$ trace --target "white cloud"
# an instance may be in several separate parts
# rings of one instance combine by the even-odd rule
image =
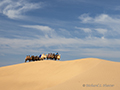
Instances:
[[[101,39],[106,39],[103,37],[105,36],[101,37]]]
[[[106,14],[102,14],[100,15],[96,17],[95,16],[94,22],[101,23],[102,22],[106,23],[106,22],[110,21],[114,20]],[[105,21],[105,22],[104,22],[104,21]]]
[[[35,48],[48,47],[55,46],[59,47],[60,46],[65,47],[63,48],[68,47],[69,49],[73,48],[74,49],[85,47],[98,47],[107,48],[111,48],[116,47],[117,49],[120,45],[120,40],[118,39],[113,39],[93,38],[79,39],[81,38],[70,38],[60,37],[52,38],[40,37],[36,39],[12,39],[4,38],[0,38],[0,48],[3,49],[8,49],[8,50],[12,48],[17,50],[21,50],[23,47],[23,49],[27,49],[27,48],[35,50],[33,49]],[[9,53],[11,53],[10,51]]]
[[[76,27],[74,28],[82,30],[86,33],[92,33],[93,31],[94,30],[95,30],[99,33],[104,35],[108,30],[107,29],[99,28],[86,28]]]
[[[89,14],[81,14],[83,15],[79,16],[79,19],[83,21],[81,22],[87,22],[92,20],[93,18],[90,17]]]
[[[76,27],[74,28],[82,30],[87,33],[89,33],[93,31],[89,28],[87,28]]]
[[[10,0],[1,0],[0,5],[0,7],[7,3],[10,3],[12,1]]]
[[[22,0],[12,1],[14,0],[4,0],[0,1],[0,13],[1,13],[12,19],[20,18],[24,16],[22,14],[25,12],[35,9],[41,8],[42,6],[42,4],[40,3],[29,3]]]
[[[116,50],[115,52],[113,49],[114,48],[119,48],[120,44],[120,39],[110,39],[104,38],[104,36],[100,38],[95,37],[83,38],[85,39],[77,38],[67,38],[60,35],[52,28],[48,26],[36,25],[20,25],[23,27],[28,28],[32,28],[34,30],[39,30],[45,33],[45,36],[41,35],[42,36],[37,36],[37,38],[26,38],[28,39],[23,38],[19,39],[21,38],[12,39],[14,38],[0,38],[0,54],[4,54],[6,55],[7,53],[20,54],[32,53],[47,52],[48,48],[51,51],[66,52],[68,52],[68,55],[73,54],[74,57],[76,54],[76,52],[78,56],[77,57],[81,55],[90,56],[97,56],[106,57],[108,56],[113,57],[114,53],[116,57],[120,57],[118,54],[119,53],[120,55],[120,52]],[[100,27],[98,31],[102,33],[105,33],[106,31],[107,30],[99,31],[100,30],[102,29]],[[67,30],[65,29],[59,29],[62,30],[67,32]],[[47,36],[50,34],[54,36],[51,37]],[[101,51],[101,48],[105,48],[103,49]],[[80,28],[78,27],[77,27],[78,29]],[[88,29],[87,33],[89,31]],[[117,53],[117,54],[115,53],[116,51]],[[64,54],[63,56],[65,56]]]
[[[40,30],[44,32],[54,31],[54,29],[53,29],[48,26],[36,25],[20,25],[23,27],[36,29]]]
[[[59,32],[58,30],[59,35],[63,35],[64,36],[69,35],[70,36],[71,35],[69,31],[65,29],[61,28],[59,28]]]
[[[120,40],[119,39],[115,39],[91,38],[82,39],[78,38],[65,38],[61,37],[53,38],[40,37],[36,39],[16,39],[0,38],[0,54],[5,54],[3,55],[10,54],[25,54],[23,55],[28,54],[28,52],[33,54],[34,53],[38,53],[38,54],[43,52],[44,53],[48,53],[49,49],[51,51],[56,51],[64,53],[66,52],[66,54],[64,55],[62,55],[62,57],[70,56],[76,57],[78,58],[83,56],[87,57],[107,57],[112,58],[110,57],[118,58],[116,57],[120,58],[120,51],[117,49],[118,50],[113,50],[113,48],[118,48],[119,48],[120,44]],[[93,48],[95,47],[100,47],[98,48]]]
[[[42,31],[43,32],[45,37],[47,38],[52,37],[56,37],[56,32],[53,30],[55,29],[53,29],[48,26],[36,25],[20,25],[20,26],[28,28],[30,28]],[[39,36],[38,35],[38,37],[39,37]]]
[[[96,29],[95,30],[102,34],[105,34],[107,31],[107,29],[98,28]]]
[[[96,18],[91,17],[87,14],[81,14],[83,15],[79,16],[79,19],[84,23],[98,23],[102,24],[115,23],[120,23],[119,20],[120,22],[120,18],[114,17],[110,17],[109,15],[105,14],[101,14],[95,17]]]
[[[100,33],[102,33],[102,34],[106,32],[110,32],[109,31],[113,33],[118,32],[116,33],[120,34],[120,29],[119,31],[120,27],[120,16],[112,16],[105,14],[101,14],[94,17],[90,17],[88,14],[84,14],[80,16],[79,17],[80,21],[81,19],[81,23],[87,24],[91,24],[95,26],[95,25],[98,26],[100,26],[98,27],[102,29],[101,30],[99,29],[94,29],[96,30]],[[105,28],[101,28],[102,27],[102,26],[106,28],[104,29]]]

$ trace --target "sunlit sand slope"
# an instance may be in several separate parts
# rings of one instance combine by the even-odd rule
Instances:
[[[87,59],[82,59],[67,61],[56,61],[48,60],[33,62],[31,62],[14,65],[3,67],[0,68],[0,89],[3,90],[119,90],[120,88],[120,63],[118,62],[112,62],[104,60],[93,58],[85,58]],[[109,87],[107,86],[104,85],[109,85]]]

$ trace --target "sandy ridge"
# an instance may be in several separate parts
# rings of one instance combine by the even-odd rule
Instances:
[[[108,84],[112,84],[116,85],[113,87],[109,87],[108,86],[109,90],[118,90],[120,89],[119,84],[120,86],[120,77],[119,79],[120,73],[120,63],[118,62],[113,62],[105,60],[103,60],[95,58],[87,58],[83,59],[80,59],[68,61],[56,61],[48,60],[26,63],[19,64],[3,67],[0,68],[0,88],[3,90],[44,90],[80,90],[82,89],[87,90],[91,90],[95,89],[100,90],[107,90],[107,88],[105,87],[84,87],[81,85],[86,84],[84,85],[91,84],[102,84],[106,83]]]

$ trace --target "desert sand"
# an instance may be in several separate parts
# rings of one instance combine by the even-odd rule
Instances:
[[[114,62],[100,59],[94,58],[84,58],[86,59],[81,59],[66,61],[60,61],[46,60],[42,61],[30,62],[13,65],[2,67],[0,67],[0,90],[120,90],[120,62]]]

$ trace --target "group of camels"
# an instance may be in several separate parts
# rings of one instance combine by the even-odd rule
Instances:
[[[29,56],[31,55],[26,56],[25,61],[25,62],[30,61],[28,62],[33,61],[38,61],[43,60],[47,58],[47,60],[50,59],[54,60],[52,59],[56,60],[60,60],[61,56],[62,55],[49,53],[48,54],[44,55],[46,54],[43,54],[39,56],[33,56],[35,55]]]

